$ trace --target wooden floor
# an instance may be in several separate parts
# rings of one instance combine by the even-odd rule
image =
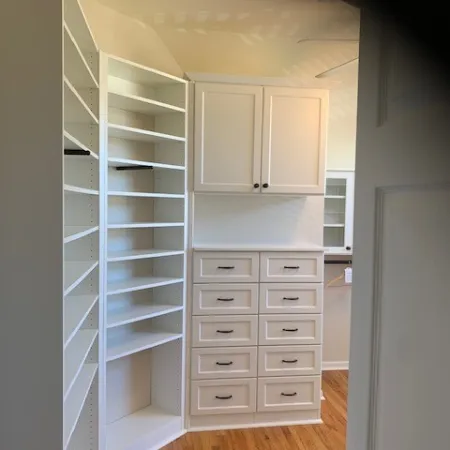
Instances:
[[[273,427],[236,430],[188,433],[162,450],[345,450],[347,415],[346,405],[347,401],[348,371],[325,371],[323,375],[323,389],[326,400],[322,402],[322,411],[323,425],[305,426]]]

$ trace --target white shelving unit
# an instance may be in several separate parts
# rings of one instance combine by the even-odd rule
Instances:
[[[64,376],[63,435],[62,450],[95,450],[102,446],[98,424],[101,418],[99,381],[101,376],[100,368],[102,339],[101,335],[102,297],[103,293],[101,283],[103,262],[100,253],[101,237],[99,232],[101,224],[100,187],[100,173],[101,155],[99,144],[99,85],[98,80],[99,52],[87,23],[79,0],[64,0],[64,71],[63,75],[64,115],[64,129],[63,134],[64,152],[64,260],[63,325]]]
[[[186,162],[186,125],[187,81],[105,54],[100,54],[100,86],[101,92],[100,117],[102,132],[105,137],[105,196],[107,223],[107,237],[104,250],[107,270],[105,279],[106,305],[105,309],[106,347],[105,362],[106,416],[106,434],[107,450],[123,450],[159,448],[184,432],[184,369],[186,238],[187,197]]]
[[[354,171],[343,170],[341,171],[328,171],[326,177],[325,213],[324,222],[324,243],[327,255],[352,255],[353,227],[354,180]]]

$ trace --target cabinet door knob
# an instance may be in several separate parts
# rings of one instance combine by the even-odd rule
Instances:
[[[261,186],[257,183],[255,183],[254,186],[255,189],[259,188]]]
[[[269,186],[269,184],[268,183],[264,183],[263,186],[263,188],[268,188]]]
[[[349,247],[348,245],[346,248],[347,251],[350,251],[351,249],[350,245]]]

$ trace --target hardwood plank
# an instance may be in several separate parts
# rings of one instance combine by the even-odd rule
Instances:
[[[300,450],[345,450],[346,444],[348,371],[324,371],[323,376],[323,389],[326,400],[322,402],[322,418],[325,424],[317,425],[259,428],[219,431],[197,432],[189,433],[165,447],[161,450]]]

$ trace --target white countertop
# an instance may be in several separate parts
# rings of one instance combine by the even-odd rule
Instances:
[[[290,251],[295,252],[324,252],[326,248],[318,246],[300,246],[292,245],[294,246],[282,245],[263,245],[265,244],[257,245],[235,244],[197,244],[193,245],[193,249],[197,251],[263,251],[286,252]]]

